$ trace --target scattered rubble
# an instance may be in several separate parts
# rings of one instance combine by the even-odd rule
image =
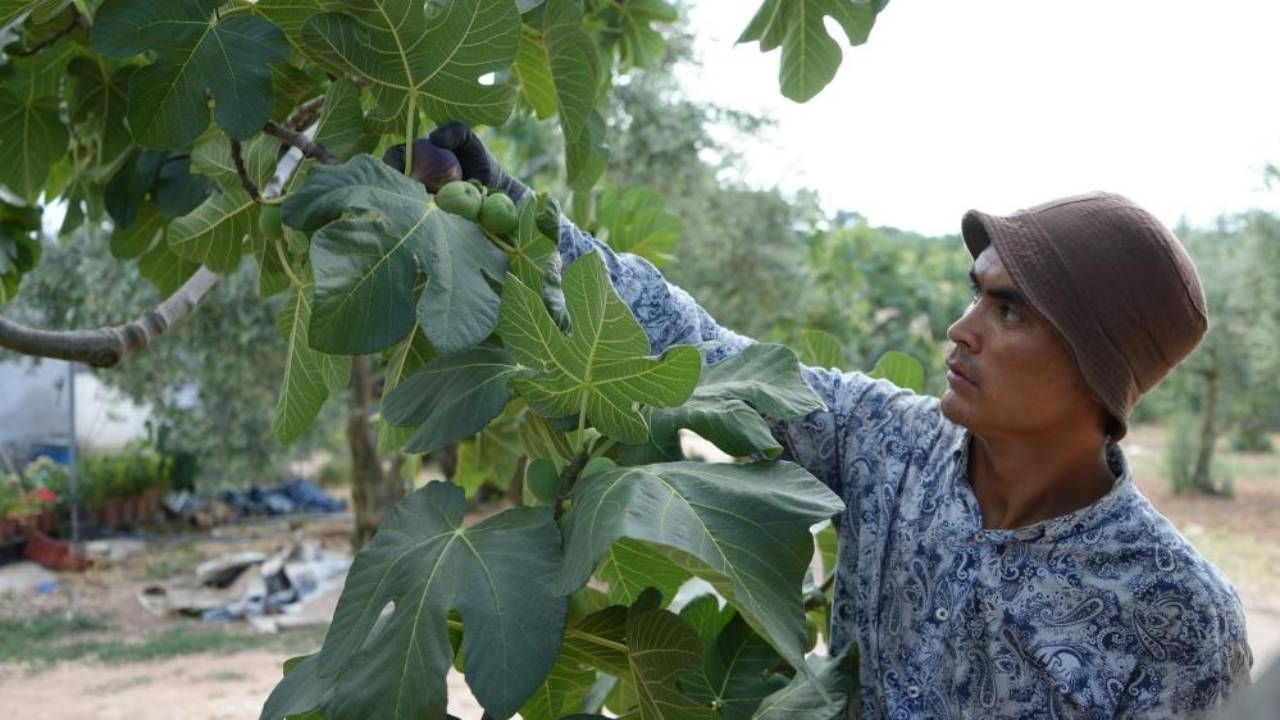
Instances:
[[[350,555],[325,549],[315,540],[300,540],[291,543],[274,554],[244,552],[225,555],[199,564],[190,574],[168,582],[144,585],[138,592],[138,601],[155,616],[178,615],[198,617],[211,622],[245,619],[258,630],[274,631],[283,627],[298,627],[297,617],[311,616],[305,611],[319,599],[340,590],[351,562]],[[328,623],[332,612],[331,606],[326,613],[320,613],[312,624]]]

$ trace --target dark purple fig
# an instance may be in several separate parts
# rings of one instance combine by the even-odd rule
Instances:
[[[411,176],[426,186],[428,192],[435,193],[447,183],[462,179],[462,168],[455,154],[449,150],[435,146],[425,138],[419,138],[413,142],[413,158]],[[384,153],[382,161],[401,172],[405,170],[405,144],[398,144],[388,148]]]

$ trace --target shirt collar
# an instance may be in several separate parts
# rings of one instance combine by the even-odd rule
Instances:
[[[953,442],[950,455],[953,465],[950,474],[954,490],[965,504],[972,523],[971,540],[997,543],[1020,542],[1052,542],[1102,527],[1124,513],[1138,495],[1130,467],[1121,448],[1116,443],[1109,443],[1105,448],[1107,464],[1117,479],[1108,493],[1091,504],[1070,513],[1038,522],[1024,527],[1011,529],[987,529],[982,527],[981,516],[967,472],[971,432],[963,428]]]

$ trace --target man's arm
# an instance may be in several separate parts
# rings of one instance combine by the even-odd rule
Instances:
[[[1229,600],[1210,610],[1189,603],[1180,618],[1161,633],[1161,656],[1141,662],[1123,693],[1115,717],[1136,719],[1177,718],[1214,718],[1233,694],[1249,684],[1252,654],[1247,641],[1243,609],[1233,591]]]

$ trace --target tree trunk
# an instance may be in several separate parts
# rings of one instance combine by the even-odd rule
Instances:
[[[1211,472],[1211,466],[1214,450],[1218,437],[1218,429],[1215,422],[1215,417],[1219,388],[1219,371],[1216,354],[1210,353],[1211,364],[1202,374],[1205,381],[1205,393],[1203,407],[1203,418],[1200,436],[1200,445],[1191,486],[1200,493],[1214,496],[1222,494],[1214,485]]]
[[[390,468],[385,470],[377,452],[376,432],[369,420],[369,410],[372,400],[372,375],[367,356],[355,356],[352,365],[347,435],[352,455],[352,492],[355,515],[355,525],[352,536],[353,550],[358,551],[372,537],[390,509],[404,497],[404,486],[399,473],[402,457],[398,452]]]

